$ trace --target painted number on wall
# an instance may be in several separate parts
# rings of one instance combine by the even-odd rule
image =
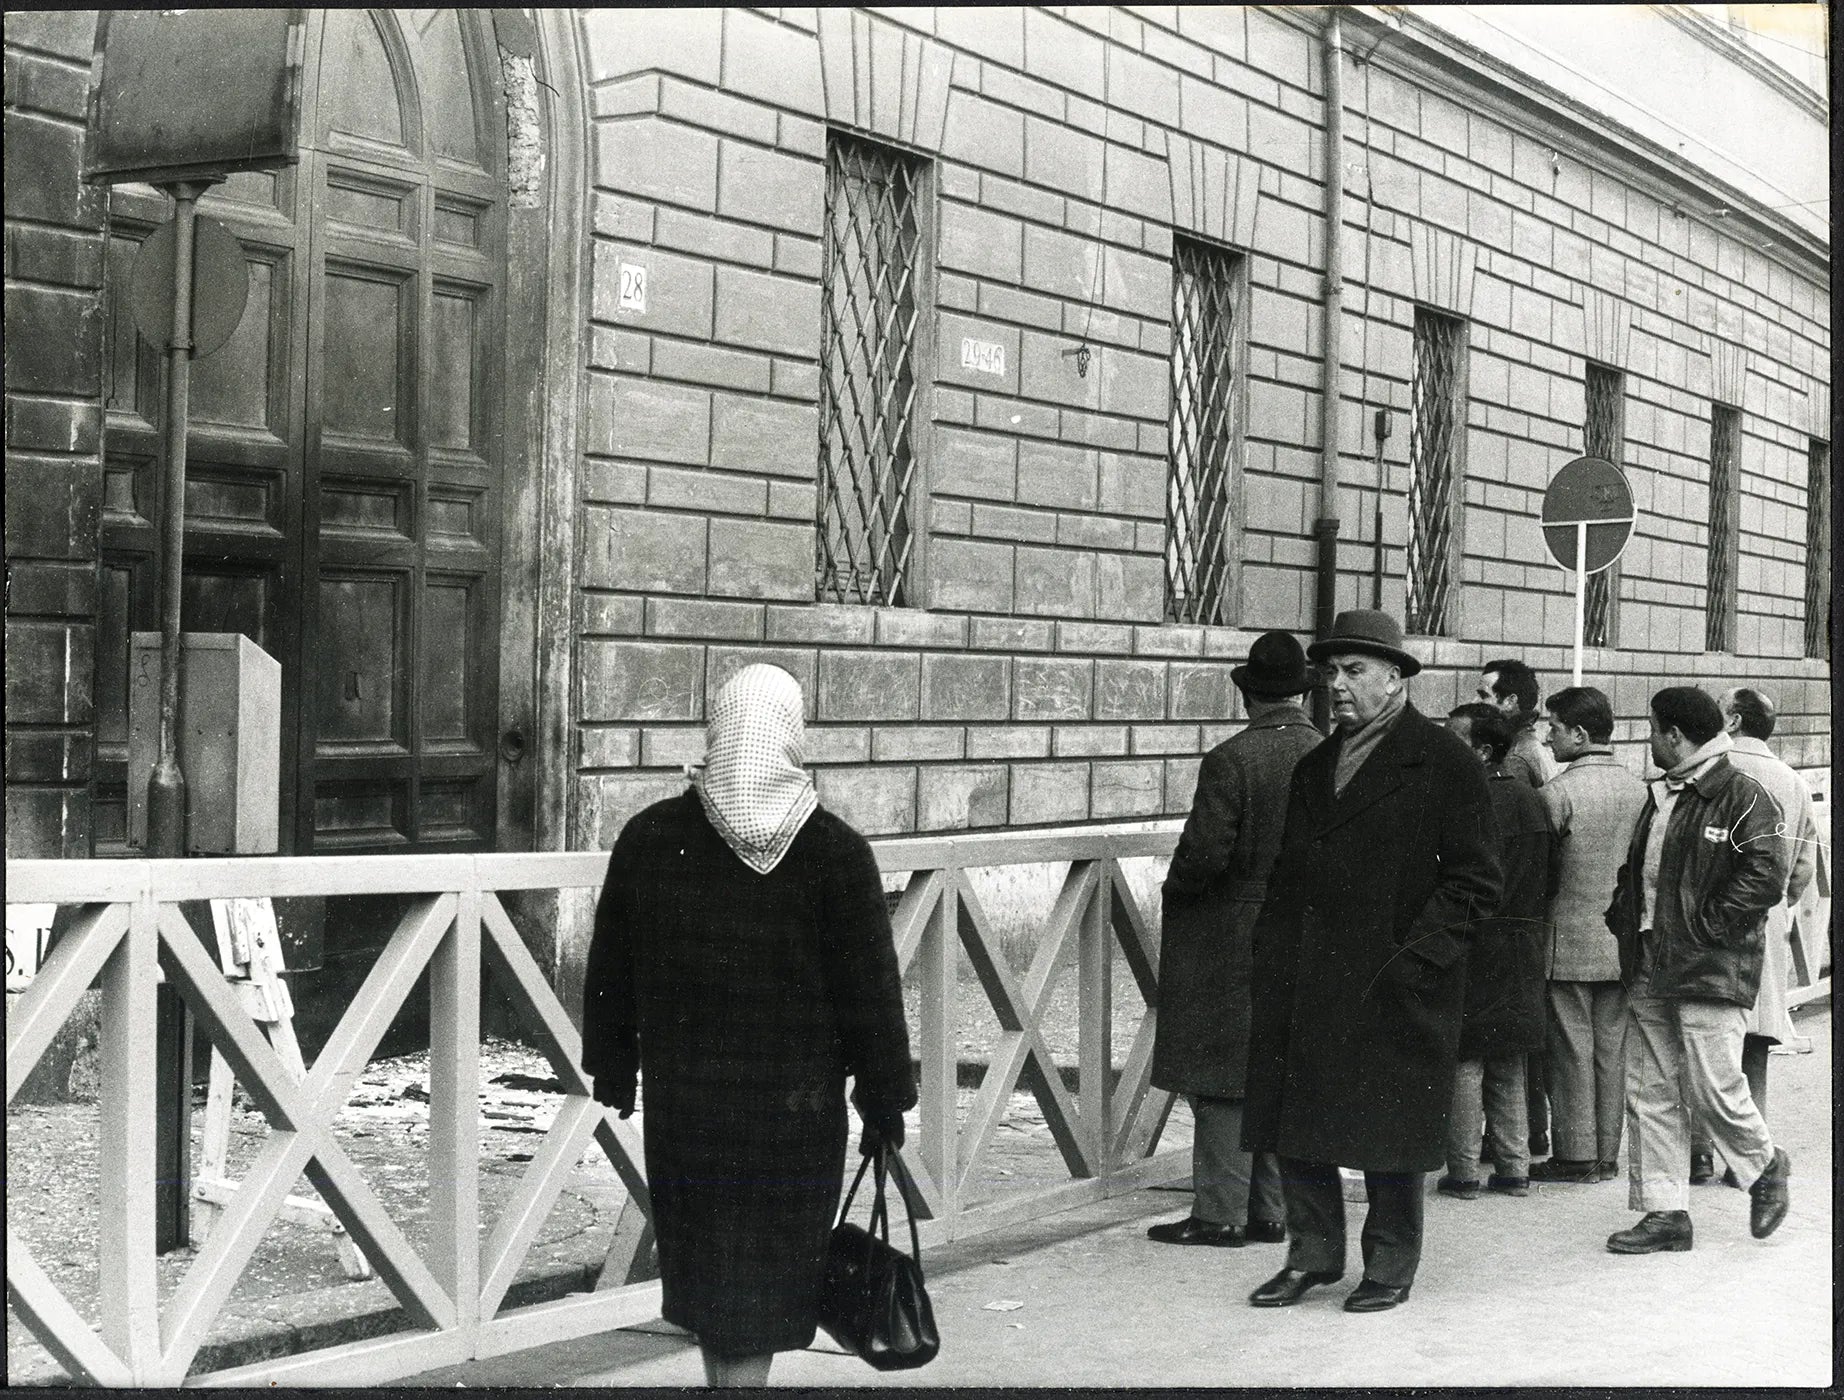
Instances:
[[[618,306],[620,310],[645,314],[647,308],[647,294],[648,272],[644,266],[621,263],[618,270],[619,276]]]
[[[966,370],[1003,377],[1005,373],[1004,345],[970,338],[963,338],[961,345],[961,367]]]

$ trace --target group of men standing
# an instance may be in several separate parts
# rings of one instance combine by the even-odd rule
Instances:
[[[1693,1153],[1719,1151],[1751,1198],[1751,1232],[1765,1238],[1787,1214],[1790,1162],[1763,1122],[1766,1046],[1785,1033],[1786,943],[1818,839],[1805,783],[1766,749],[1773,705],[1752,689],[1714,698],[1690,686],[1662,689],[1650,702],[1652,758],[1664,776],[1645,785],[1612,755],[1613,709],[1602,691],[1574,686],[1549,697],[1547,736],[1536,739],[1537,678],[1517,660],[1488,662],[1478,698],[1437,723],[1408,702],[1408,682],[1421,668],[1387,613],[1354,609],[1307,649],[1286,632],[1264,634],[1232,676],[1246,703],[1248,727],[1208,753],[1165,886],[1161,990],[1152,1083],[1189,1096],[1195,1113],[1192,1214],[1148,1231],[1157,1242],[1229,1246],[1288,1240],[1287,1265],[1249,1296],[1255,1307],[1287,1306],[1344,1275],[1346,1248],[1341,1167],[1363,1172],[1368,1208],[1361,1237],[1364,1277],[1343,1303],[1348,1312],[1384,1311],[1407,1301],[1421,1255],[1425,1173],[1445,1167],[1442,1195],[1527,1194],[1530,1181],[1593,1182],[1614,1176],[1624,1128],[1636,1226],[1608,1238],[1617,1254],[1689,1249]],[[1325,684],[1335,729],[1322,738],[1299,698]]]

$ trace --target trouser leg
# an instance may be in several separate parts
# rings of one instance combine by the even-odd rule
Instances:
[[[1300,1271],[1343,1273],[1346,1250],[1345,1217],[1340,1176],[1336,1166],[1282,1157],[1280,1163],[1289,1239],[1287,1267]]]
[[[1551,1033],[1549,1011],[1546,997],[1540,1012],[1542,1022],[1540,1043],[1523,1058],[1521,1070],[1525,1078],[1524,1094],[1529,1143],[1541,1144],[1553,1137],[1553,1120],[1547,1060],[1547,1044]]]
[[[1773,1161],[1773,1147],[1765,1122],[1749,1094],[1742,1068],[1742,1045],[1746,1013],[1741,1007],[1706,1001],[1680,1000],[1671,1003],[1676,1015],[1685,1068],[1684,1080],[1688,1107],[1694,1119],[1705,1126],[1714,1146],[1719,1149],[1743,1187],[1751,1185]]]
[[[1688,1209],[1689,1124],[1681,1087],[1683,1054],[1674,1002],[1638,993],[1629,996],[1626,1047],[1626,1135],[1629,1160],[1629,1207],[1644,1212]]]
[[[1240,1148],[1242,1104],[1238,1101],[1195,1095],[1191,1097],[1194,1119],[1193,1174],[1194,1197],[1193,1216],[1213,1224],[1243,1226],[1247,1219],[1250,1184],[1251,1155]]]
[[[1483,1065],[1483,1099],[1488,1149],[1500,1175],[1511,1178],[1528,1177],[1530,1157],[1528,1149],[1525,1055],[1508,1055],[1486,1059]]]
[[[1626,990],[1619,982],[1589,983],[1592,1031],[1593,1127],[1598,1159],[1612,1165],[1619,1159],[1625,1115],[1625,1070],[1628,1023]]]
[[[1550,1126],[1553,1157],[1569,1161],[1591,1160],[1594,1156],[1595,1066],[1590,984],[1570,981],[1550,982],[1547,995],[1551,1011],[1547,1053],[1550,1106]]]
[[[1775,1042],[1766,1037],[1747,1033],[1743,1040],[1742,1067],[1751,1098],[1764,1120],[1767,1109],[1767,1077],[1771,1047]]]
[[[1484,1112],[1483,1108],[1482,1085],[1485,1066],[1481,1059],[1463,1059],[1456,1064],[1453,1101],[1450,1113],[1446,1148],[1448,1176],[1459,1182],[1474,1182],[1480,1180],[1481,1168],[1479,1157]]]
[[[1269,1152],[1254,1153],[1252,1163],[1249,1214],[1249,1222],[1284,1223],[1287,1217],[1286,1205],[1283,1191],[1280,1161],[1276,1154]]]
[[[1394,1287],[1412,1284],[1422,1251],[1424,1173],[1365,1173],[1368,1208],[1361,1236],[1365,1278]]]

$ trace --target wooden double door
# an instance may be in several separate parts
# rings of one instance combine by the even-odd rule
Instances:
[[[250,267],[249,303],[230,343],[192,366],[182,623],[186,631],[242,631],[282,664],[281,850],[292,854],[493,848],[496,832],[505,287],[505,127],[497,51],[481,10],[310,11],[299,165],[278,172],[234,175],[199,205],[240,239]],[[97,844],[100,852],[124,846],[129,633],[157,629],[162,355],[135,333],[128,295],[136,248],[172,206],[152,189],[128,186],[112,193],[108,261],[107,441],[97,657]]]

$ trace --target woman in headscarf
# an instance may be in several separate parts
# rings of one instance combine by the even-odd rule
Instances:
[[[851,1075],[868,1149],[903,1142],[903,1113],[916,1099],[897,961],[878,867],[864,837],[820,805],[803,762],[803,705],[799,682],[779,667],[754,663],[724,684],[711,707],[705,763],[688,770],[692,787],[633,816],[615,842],[597,911],[585,982],[583,1063],[600,1101],[627,1114],[635,1105],[637,1076],[645,1082],[644,1145],[662,1280],[662,1317],[697,1336],[711,1385],[765,1385],[773,1353],[811,1343],[827,1241],[841,1189],[847,1128],[844,1082]]]

